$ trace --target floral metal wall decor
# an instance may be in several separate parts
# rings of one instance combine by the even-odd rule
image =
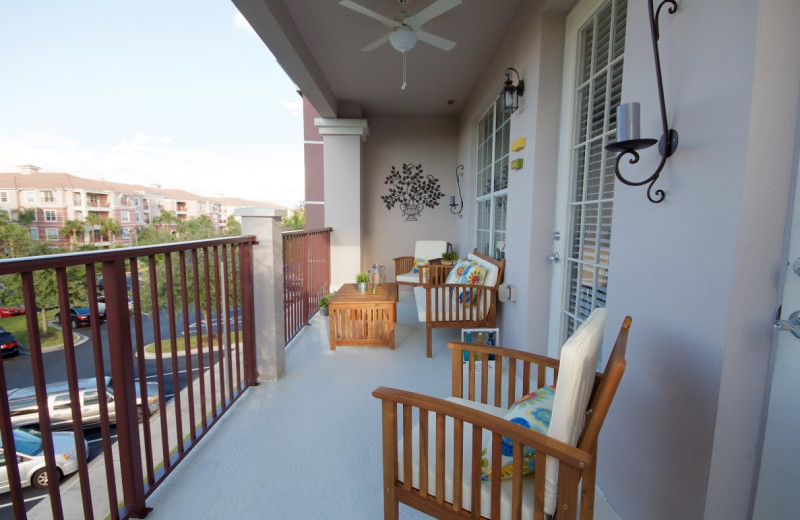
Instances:
[[[445,196],[441,191],[439,180],[431,175],[423,175],[423,170],[421,164],[417,165],[404,163],[400,171],[392,165],[391,170],[384,183],[389,185],[389,194],[380,196],[389,211],[396,205],[399,205],[403,216],[409,221],[416,221],[418,216],[424,207],[433,208],[439,205],[439,199]]]

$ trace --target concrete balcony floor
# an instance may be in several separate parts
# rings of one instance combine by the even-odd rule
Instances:
[[[336,352],[328,349],[328,319],[317,315],[291,343],[286,351],[286,372],[282,378],[249,389],[215,427],[147,501],[153,510],[148,519],[203,518],[318,519],[376,520],[383,516],[380,404],[370,393],[379,386],[394,387],[442,397],[450,396],[450,353],[445,342],[458,339],[458,329],[434,330],[434,358],[425,357],[425,325],[417,320],[412,290],[400,287],[395,351],[382,347],[337,347]],[[401,506],[402,520],[431,518],[412,509]]]

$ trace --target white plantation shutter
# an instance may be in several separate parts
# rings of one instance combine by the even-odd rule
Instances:
[[[480,252],[498,258],[503,254],[506,237],[507,199],[510,141],[510,120],[508,114],[504,114],[500,108],[501,99],[499,97],[478,124],[478,149],[476,197],[477,209],[476,234],[476,247]]]
[[[606,151],[604,147],[616,130],[615,108],[621,97],[626,11],[626,0],[607,0],[579,31],[576,83],[574,87],[575,113],[572,153],[572,182],[569,197],[570,230],[568,236],[569,244],[566,261],[566,289],[562,341],[569,337],[595,307],[604,307],[606,303],[614,188],[614,155]]]

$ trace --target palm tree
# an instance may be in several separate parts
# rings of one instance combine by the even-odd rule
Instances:
[[[113,243],[113,236],[120,233],[121,229],[120,225],[117,221],[112,218],[106,218],[101,221],[100,225],[101,229],[101,234],[107,235],[109,244]]]
[[[29,229],[32,222],[36,221],[37,208],[28,208],[20,207],[17,211],[17,220],[19,224]]]
[[[103,224],[103,218],[96,213],[89,213],[86,217],[86,223],[92,226],[92,243],[94,243],[94,228]]]
[[[176,211],[162,209],[161,214],[153,218],[153,224],[156,228],[165,227],[169,227],[180,222],[179,218]]]
[[[64,225],[61,229],[61,233],[66,236],[70,236],[70,243],[74,248],[75,242],[76,244],[78,234],[84,233],[85,225],[84,223],[78,220],[67,220]]]

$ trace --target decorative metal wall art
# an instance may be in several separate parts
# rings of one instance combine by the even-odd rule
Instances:
[[[394,165],[384,183],[389,186],[389,194],[380,196],[389,211],[396,205],[399,205],[403,216],[408,221],[416,221],[418,216],[425,207],[432,208],[439,205],[439,199],[445,196],[441,191],[439,180],[431,175],[423,175],[423,170],[421,164],[416,165],[404,163],[399,171]]]

